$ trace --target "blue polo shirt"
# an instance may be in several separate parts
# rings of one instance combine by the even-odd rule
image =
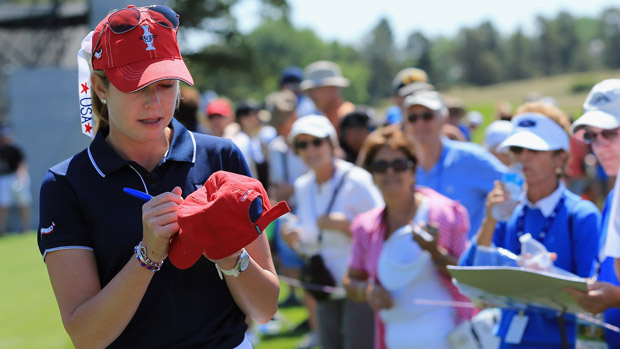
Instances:
[[[181,186],[184,198],[204,184],[212,173],[221,170],[249,175],[249,170],[239,149],[229,140],[190,132],[173,118],[171,124],[173,135],[169,152],[153,171],[149,172],[133,161],[125,161],[104,141],[109,130],[101,129],[87,149],[51,168],[44,178],[41,189],[38,243],[42,254],[61,249],[84,249],[94,251],[102,288],[133,258],[133,248],[142,238],[142,201],[123,193],[123,187],[130,187],[156,195],[170,191],[176,186]],[[245,316],[235,303],[224,281],[219,279],[216,269],[210,260],[202,258],[192,267],[185,270],[176,269],[168,260],[154,276],[133,318],[119,337],[111,344],[109,348],[146,347],[170,347],[233,348],[242,342],[246,329]]]
[[[594,204],[581,198],[565,188],[561,191],[565,201],[553,220],[546,235],[541,241],[549,252],[557,252],[557,259],[553,265],[583,277],[591,277],[595,271],[599,244],[600,213]],[[525,312],[529,319],[520,345],[512,345],[502,342],[500,348],[521,347],[561,347],[561,334],[558,322],[558,312],[540,309]],[[517,230],[517,221],[524,204],[519,204],[511,217],[506,223],[498,223],[494,235],[493,243],[497,247],[504,248],[518,255],[522,251]],[[539,209],[529,209],[524,218],[524,232],[530,232],[534,238],[540,239],[539,234],[547,219]],[[500,338],[505,338],[513,318],[518,315],[518,311],[506,309],[502,309],[502,314],[497,333]],[[565,315],[567,341],[574,349],[576,338],[576,324],[574,315]],[[459,264],[472,266],[477,247],[474,243],[462,256]]]
[[[485,203],[487,194],[491,191],[495,180],[501,180],[503,174],[507,169],[502,163],[485,149],[474,143],[455,141],[442,137],[442,152],[438,161],[429,171],[425,171],[421,166],[417,166],[416,179],[417,184],[429,187],[453,200],[459,201],[468,211],[470,220],[470,230],[467,237],[470,238],[477,233],[485,213]]]
[[[602,255],[598,258],[601,262],[598,273],[598,280],[607,282],[620,287],[620,283],[617,278],[614,267],[614,258]],[[610,212],[613,195],[615,189],[612,189],[608,195],[603,208],[602,215],[602,219],[600,239],[600,246],[602,251],[604,251],[603,247],[605,244],[607,233],[607,229],[609,224]],[[620,308],[611,308],[605,311],[604,316],[605,322],[615,326],[620,326]],[[620,334],[614,331],[605,329],[605,339],[610,349],[611,348],[620,348]]]

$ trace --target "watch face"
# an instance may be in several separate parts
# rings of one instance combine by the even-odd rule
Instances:
[[[246,270],[249,264],[249,259],[250,261],[249,254],[244,250],[241,256],[240,255],[240,260],[239,271],[242,272]]]

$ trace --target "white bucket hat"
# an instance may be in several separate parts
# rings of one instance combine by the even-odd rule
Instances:
[[[305,91],[309,89],[326,86],[348,87],[350,83],[349,80],[343,77],[340,67],[335,63],[328,61],[317,61],[306,67],[304,72],[305,78],[300,85],[301,90]]]

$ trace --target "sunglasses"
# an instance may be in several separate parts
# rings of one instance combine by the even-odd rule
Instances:
[[[109,17],[104,27],[107,26],[114,34],[123,34],[132,30],[139,25],[142,12],[148,13],[152,20],[156,23],[168,29],[178,30],[179,24],[179,15],[169,7],[160,5],[145,6],[146,11],[141,11],[139,8],[126,8],[115,11]],[[97,49],[102,35],[100,35],[93,51]],[[103,29],[101,33],[103,34]]]
[[[615,129],[607,130],[603,130],[600,132],[594,132],[590,130],[586,130],[586,131],[583,135],[583,139],[586,144],[592,144],[596,142],[597,138],[599,135],[603,138],[608,141],[612,140],[618,136],[619,129],[617,128]]]
[[[519,154],[521,154],[525,148],[516,146],[510,146],[509,148],[510,152],[511,152],[518,155]],[[528,149],[529,152],[535,153],[539,153],[541,151],[537,150]]]
[[[422,113],[412,113],[408,114],[407,118],[409,122],[413,123],[417,122],[418,119],[423,119],[424,121],[428,121],[432,120],[435,116],[435,112],[426,111]]]
[[[299,150],[304,150],[310,146],[311,144],[315,147],[320,147],[326,139],[322,138],[315,138],[310,141],[299,141],[295,143],[295,148]]]
[[[403,172],[409,169],[412,169],[415,165],[414,161],[403,159],[396,159],[391,162],[384,160],[378,160],[371,163],[369,167],[369,171],[373,173],[386,173],[390,167],[397,173]]]

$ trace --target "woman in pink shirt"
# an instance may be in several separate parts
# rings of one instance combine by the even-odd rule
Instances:
[[[382,193],[385,205],[357,216],[351,226],[354,242],[345,285],[349,297],[359,301],[367,301],[376,313],[375,348],[449,347],[446,336],[461,320],[471,317],[470,309],[415,304],[415,297],[441,301],[466,300],[451,283],[446,265],[456,265],[458,257],[466,248],[466,236],[469,226],[467,211],[462,205],[428,188],[415,186],[416,158],[414,145],[399,128],[387,127],[371,133],[364,143],[358,163],[371,172],[375,183]]]

